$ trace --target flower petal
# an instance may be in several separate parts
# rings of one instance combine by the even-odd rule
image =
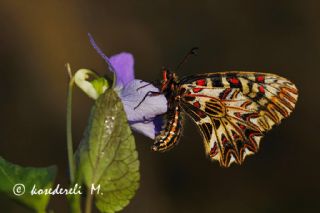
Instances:
[[[116,55],[111,56],[110,58],[110,62],[112,65],[114,69],[115,75],[116,73],[116,78],[117,80],[116,85],[123,84],[121,85],[126,85],[130,82],[134,80],[134,59],[131,53],[123,52]]]
[[[129,122],[130,125],[133,130],[142,134],[152,139],[156,138],[155,137],[162,129],[163,120],[161,115],[157,115],[152,121],[140,122]]]
[[[162,129],[163,124],[164,122],[163,123],[163,119],[162,115],[159,115],[155,117],[153,121],[155,128],[154,126],[155,134],[159,134]]]
[[[105,61],[108,65],[110,71],[115,72],[115,70],[112,64],[111,63],[109,58],[107,57],[96,43],[94,39],[90,33],[88,33],[89,40],[91,44],[93,47],[97,52]]]
[[[159,92],[159,89],[148,83],[140,80],[133,80],[118,92],[121,99],[123,103],[127,116],[128,122],[142,122],[151,121],[155,117],[166,112],[167,110],[167,101],[164,95],[147,96],[143,102],[135,109],[134,109],[142,100],[149,91]],[[139,88],[143,86],[146,87]],[[148,84],[148,86],[144,86]],[[141,88],[138,90],[136,89]]]
[[[130,125],[133,130],[146,136],[152,139],[156,138],[155,137],[156,132],[155,131],[155,126],[153,122],[143,123],[142,122],[132,123],[129,122]]]
[[[97,52],[105,61],[108,65],[110,71],[114,72],[116,75],[117,82],[116,83],[117,86],[125,85],[134,80],[134,59],[132,54],[125,52],[120,53],[112,56],[109,58],[107,57],[96,43],[91,34],[89,32],[88,34],[89,40],[91,44],[93,47]]]

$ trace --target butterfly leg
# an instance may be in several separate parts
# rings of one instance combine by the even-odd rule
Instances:
[[[153,80],[153,81],[142,86],[136,89],[137,92],[139,90],[150,85],[157,85],[155,86],[160,85],[160,81],[158,80]],[[144,82],[142,80],[139,82]]]
[[[138,108],[148,96],[156,96],[161,94],[163,93],[152,91],[148,91],[150,92],[147,92],[143,98],[139,103],[138,105],[134,107],[134,110]]]
[[[143,117],[143,122],[145,123],[149,123],[153,121],[155,119],[153,118],[148,118],[144,116]]]

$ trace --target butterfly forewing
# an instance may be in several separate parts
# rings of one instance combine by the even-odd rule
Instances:
[[[196,123],[199,127],[203,136],[206,152],[212,160],[218,160],[222,166],[228,167],[231,163],[235,162],[241,164],[247,155],[257,152],[263,133],[271,129],[273,125],[280,123],[283,118],[288,117],[294,108],[298,95],[295,85],[285,78],[272,74],[249,72],[224,72],[222,73],[213,73],[191,76],[184,78],[179,82],[181,99],[180,104],[182,108]]]

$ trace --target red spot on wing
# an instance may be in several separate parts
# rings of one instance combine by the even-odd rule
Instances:
[[[197,93],[203,90],[202,88],[193,88],[193,92],[196,93]]]
[[[245,126],[240,124],[239,127],[243,130],[247,129],[246,128]]]
[[[223,135],[222,136],[222,144],[224,144],[224,145],[228,142],[227,138]]]
[[[233,133],[233,137],[235,141],[237,139],[241,137],[236,133]]]
[[[211,149],[210,152],[210,156],[213,157],[218,153],[217,150],[217,146],[215,142],[214,145]]]
[[[237,78],[233,77],[234,78],[230,78],[229,81],[233,84],[239,84],[239,80]]]
[[[193,103],[193,106],[197,107],[195,108],[200,108],[201,104],[200,106],[200,103],[197,101]]]
[[[263,86],[259,86],[259,88],[258,88],[260,93],[265,93],[265,90]]]
[[[264,79],[265,81],[264,76],[257,76],[256,79],[256,81],[260,83],[264,83]]]
[[[206,84],[206,80],[204,79],[200,79],[196,81],[196,85],[203,86],[207,85]]]
[[[206,113],[199,109],[199,110],[196,111],[196,113],[199,117],[203,118],[206,117]]]
[[[234,115],[239,118],[241,118],[241,114],[239,112],[235,112]]]

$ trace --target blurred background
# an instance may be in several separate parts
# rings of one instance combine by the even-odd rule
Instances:
[[[91,33],[107,55],[128,51],[134,54],[136,77],[149,81],[161,78],[160,72],[162,65],[174,68],[188,50],[195,46],[200,47],[198,56],[191,59],[178,74],[182,75],[230,70],[246,70],[270,72],[286,77],[296,83],[300,96],[294,114],[266,135],[257,154],[246,159],[244,165],[223,169],[216,163],[211,163],[205,156],[201,137],[193,123],[187,118],[184,134],[179,145],[169,153],[155,153],[150,150],[153,141],[141,135],[135,134],[141,167],[141,185],[136,196],[123,212],[127,213],[138,212],[168,213],[177,212],[240,212],[319,212],[320,172],[318,163],[320,154],[319,121],[320,100],[319,95],[320,71],[320,2],[309,0],[279,0],[257,1],[253,0],[231,1],[208,0],[204,1],[140,1],[34,1],[0,0],[0,58],[1,62],[0,105],[0,155],[9,161],[25,166],[45,166],[55,164],[60,168],[56,182],[67,187],[67,160],[65,126],[67,79],[65,63],[69,62],[74,71],[80,68],[90,68],[104,75],[107,71],[107,66],[88,43],[87,32]],[[74,96],[74,135],[75,147],[82,137],[93,102],[77,89]],[[4,196],[0,196],[1,212],[30,212]],[[48,207],[56,212],[67,212],[67,202],[63,196],[54,196]]]

